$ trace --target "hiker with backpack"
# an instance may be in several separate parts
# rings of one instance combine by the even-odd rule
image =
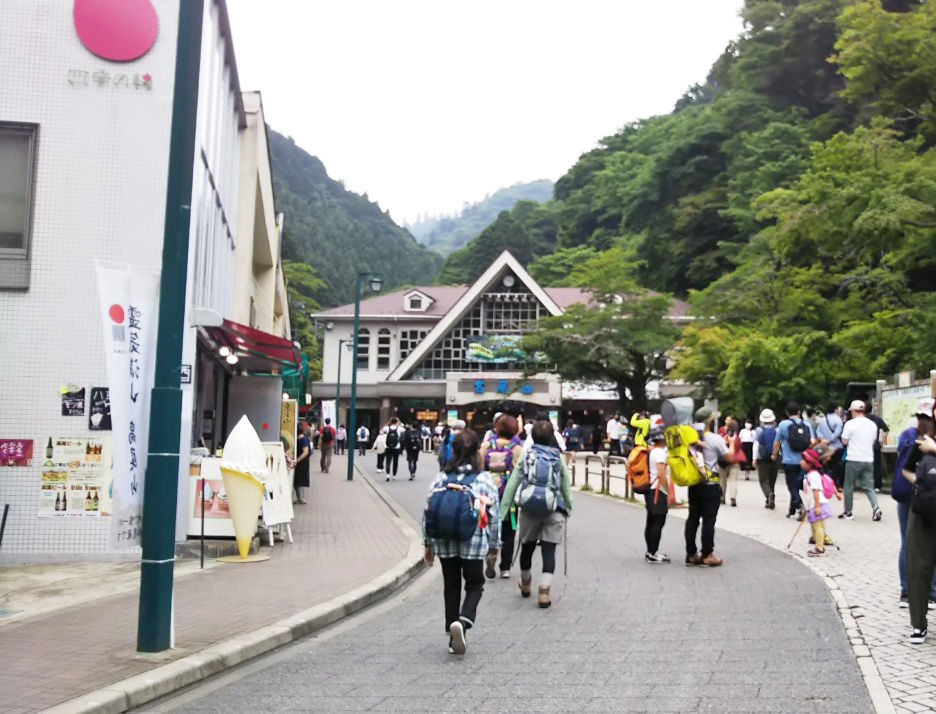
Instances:
[[[360,456],[365,456],[369,438],[369,431],[365,425],[361,425],[357,431],[355,445],[357,448]]]
[[[669,483],[667,477],[667,456],[663,427],[655,427],[648,432],[646,439],[649,445],[636,445],[627,458],[627,476],[631,483],[634,493],[644,495],[647,514],[644,534],[646,545],[645,561],[652,564],[671,562],[666,554],[659,552],[659,546],[668,510]]]
[[[701,448],[704,472],[702,481],[688,487],[689,512],[685,527],[686,553],[685,565],[690,566],[718,567],[724,562],[714,552],[715,524],[721,501],[721,488],[718,475],[720,466],[726,464],[728,449],[722,437],[711,431],[713,416],[712,410],[706,407],[702,407],[695,412],[696,422],[694,426],[700,441],[689,448],[694,450]],[[696,537],[701,521],[701,550],[697,547]]]
[[[775,508],[775,488],[778,472],[778,465],[772,457],[773,447],[776,437],[776,418],[774,412],[766,407],[759,415],[760,424],[754,433],[753,463],[758,473],[758,480],[765,499],[765,508],[772,510]]]
[[[827,444],[832,452],[826,466],[835,479],[837,484],[841,488],[844,476],[842,471],[842,480],[838,478],[839,467],[843,447],[841,439],[844,423],[838,412],[836,402],[828,402],[825,415],[820,418],[816,427],[816,435],[820,442]]]
[[[543,568],[538,588],[538,606],[547,609],[551,604],[550,590],[554,572],[556,547],[563,539],[565,524],[564,519],[571,514],[571,493],[569,473],[556,446],[552,446],[555,434],[552,422],[538,419],[531,428],[532,446],[523,450],[520,461],[508,480],[500,506],[500,517],[505,519],[516,494],[519,507],[518,535],[521,543],[520,560],[521,573],[517,583],[523,598],[531,596],[532,572],[532,559],[538,541],[540,545]]]
[[[384,473],[384,469],[386,452],[386,439],[387,429],[385,426],[378,434],[374,441],[373,447],[377,457],[377,473],[379,474]],[[389,482],[389,477],[387,479]]]
[[[427,424],[422,424],[421,429],[422,447],[425,452],[432,452],[432,431]]]
[[[328,473],[331,464],[332,454],[336,438],[336,432],[335,428],[331,426],[331,418],[326,418],[322,427],[319,432],[320,456],[320,468],[323,473]]]
[[[480,453],[485,469],[491,476],[498,489],[499,496],[502,502],[506,486],[515,468],[520,462],[523,445],[518,435],[520,428],[516,418],[508,414],[499,414],[494,422],[492,436],[481,445]],[[513,558],[518,514],[516,504],[508,503],[507,514],[502,520],[501,528],[500,577],[506,579],[510,577],[511,562]],[[495,567],[496,558],[492,557],[487,560],[485,574],[490,580],[496,577]]]
[[[453,457],[453,442],[456,435],[465,429],[466,423],[460,419],[455,419],[451,425],[444,427],[440,438],[438,452],[438,461],[440,470],[445,470],[448,463]]]
[[[730,502],[731,507],[737,507],[737,490],[741,464],[744,463],[745,456],[740,438],[738,434],[738,422],[730,418],[725,425],[725,434],[723,438],[728,449],[726,456],[727,464],[720,468],[720,480],[722,492],[721,499],[722,504],[726,504],[726,497]]]
[[[829,505],[830,499],[836,496],[835,483],[825,471],[819,455],[814,449],[809,448],[802,453],[801,467],[805,473],[801,496],[812,531],[812,537],[809,541],[815,545],[806,554],[811,557],[816,557],[825,554],[825,545],[834,545],[833,541],[827,536],[824,523],[833,516]]]
[[[914,445],[901,474],[914,487],[908,517],[905,546],[908,594],[912,631],[909,640],[911,644],[923,644],[927,635],[927,612],[931,603],[930,594],[936,562],[936,443],[934,425],[936,410],[930,412],[933,418],[922,426],[920,435],[915,439]]]
[[[398,468],[400,455],[402,451],[402,438],[405,432],[404,428],[397,417],[392,417],[386,429],[386,447],[385,458],[386,480],[396,479]]]
[[[582,446],[582,428],[571,419],[569,419],[565,428],[561,434],[566,444],[566,449],[565,453],[567,466],[571,465],[574,461],[576,452],[580,450]]]
[[[802,453],[816,441],[812,425],[800,417],[801,407],[796,401],[790,401],[786,406],[787,417],[778,426],[772,452],[773,461],[779,460],[784,473],[788,490],[790,494],[790,504],[787,517],[801,518],[803,514],[803,506],[799,495],[803,473],[801,465]]]
[[[347,439],[347,431],[342,423],[336,428],[335,443],[335,453],[339,455],[345,454]]]
[[[851,418],[844,424],[841,439],[847,450],[845,469],[844,500],[844,512],[838,517],[849,520],[853,519],[852,507],[855,488],[864,491],[872,508],[872,521],[880,521],[883,514],[878,504],[874,486],[874,444],[878,439],[878,427],[876,423],[865,416],[865,403],[861,400],[854,400],[849,407]]]
[[[483,562],[485,557],[498,551],[500,532],[499,504],[497,490],[489,475],[483,471],[479,453],[480,441],[473,431],[460,431],[452,440],[452,457],[446,470],[438,475],[431,485],[423,518],[424,557],[429,566],[437,556],[442,569],[445,612],[445,631],[449,638],[449,653],[463,655],[467,650],[466,632],[474,626],[478,607],[484,588]],[[462,602],[461,593],[463,582],[465,595]]]
[[[418,460],[422,446],[422,440],[420,432],[414,425],[405,431],[402,440],[402,447],[406,454],[410,480],[415,480]]]

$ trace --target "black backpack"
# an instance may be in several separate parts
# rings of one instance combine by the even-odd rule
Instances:
[[[911,502],[911,508],[914,513],[919,516],[926,525],[930,527],[936,526],[936,456],[925,453],[918,463],[916,471],[916,481]]]
[[[335,434],[334,429],[330,426],[325,426],[322,431],[321,440],[323,444],[331,444],[334,440]]]
[[[792,451],[801,453],[811,447],[811,435],[808,425],[803,421],[794,421],[791,419],[787,434],[787,440]]]
[[[399,445],[400,440],[398,431],[398,428],[394,427],[390,427],[387,434],[386,439],[386,445],[388,449],[396,449]]]

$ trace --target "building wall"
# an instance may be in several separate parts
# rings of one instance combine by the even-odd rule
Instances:
[[[61,417],[60,387],[71,383],[88,388],[107,385],[94,259],[124,262],[141,269],[158,267],[161,259],[178,7],[172,0],[153,0],[159,19],[159,35],[148,53],[134,62],[112,63],[94,56],[81,43],[73,26],[72,3],[59,0],[3,0],[0,4],[0,121],[36,123],[39,127],[28,290],[0,292],[0,438],[33,439],[33,467],[0,467],[0,506],[11,505],[0,560],[21,559],[27,552],[50,559],[66,558],[78,551],[86,558],[105,554],[110,518],[37,518],[40,467],[49,436],[89,437],[107,432],[89,432],[87,417]],[[133,86],[134,76],[151,75],[151,89]]]
[[[382,320],[361,318],[361,332],[367,331],[368,358],[366,368],[362,366],[359,370],[357,378],[359,384],[375,384],[386,379],[401,361],[400,343],[401,333],[405,331],[429,331],[434,325],[435,321],[402,318],[398,320]],[[339,340],[350,340],[353,335],[353,322],[349,320],[335,321],[333,329],[325,333],[323,360],[323,382],[334,384],[337,378]],[[349,385],[352,377],[352,353],[346,347],[341,359],[341,382]],[[378,350],[381,335],[389,338],[389,367],[380,367]]]

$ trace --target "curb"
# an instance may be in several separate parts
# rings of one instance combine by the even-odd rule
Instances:
[[[758,542],[790,557],[799,562],[821,578],[829,591],[837,609],[876,714],[896,714],[896,709],[888,693],[878,668],[860,631],[860,624],[854,616],[850,605],[835,579],[822,570],[817,563],[756,535],[744,534],[721,527],[723,531]],[[639,503],[598,493],[576,489],[580,493],[614,501],[633,507],[642,508]]]
[[[198,652],[44,710],[50,714],[119,714],[164,696],[295,641],[359,611],[389,596],[425,570],[422,539],[409,522],[400,516],[399,505],[383,493],[365,476],[367,481],[393,513],[398,525],[410,540],[408,552],[403,560],[369,582],[337,597],[251,632],[222,641]]]

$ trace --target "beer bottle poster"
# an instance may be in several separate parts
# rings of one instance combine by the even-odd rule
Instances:
[[[105,387],[92,387],[90,392],[89,411],[89,429],[93,431],[111,431],[111,418],[109,388]]]
[[[63,387],[61,390],[61,401],[62,405],[61,412],[61,416],[84,416],[85,412],[85,388],[67,388]]]

